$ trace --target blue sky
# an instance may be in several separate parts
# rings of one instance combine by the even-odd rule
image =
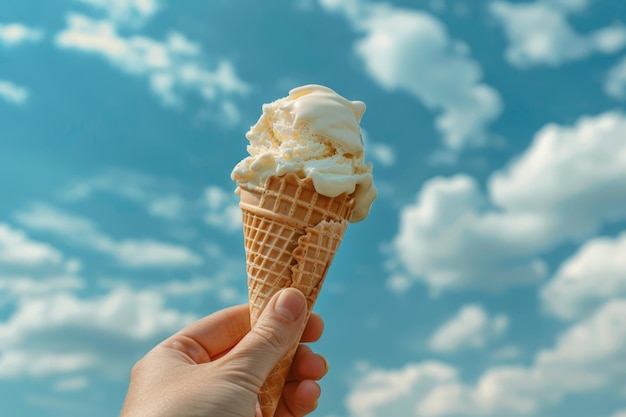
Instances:
[[[245,154],[245,132],[259,118],[261,104],[286,95],[291,88],[308,83],[325,84],[350,99],[368,103],[362,126],[380,194],[367,220],[350,225],[315,309],[326,319],[326,333],[315,349],[327,356],[332,369],[322,383],[323,396],[314,415],[322,417],[443,416],[626,417],[626,151],[626,5],[614,0],[447,0],[378,2],[365,0],[231,1],[114,0],[0,1],[0,403],[8,416],[112,416],[120,410],[130,368],[150,347],[189,322],[223,307],[247,301],[240,215],[229,171]]]

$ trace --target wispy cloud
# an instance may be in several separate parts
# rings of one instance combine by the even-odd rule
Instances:
[[[241,286],[236,284],[242,280],[240,276],[232,272],[238,270],[244,271],[243,265],[238,265],[240,268],[230,270],[226,267],[220,267],[221,271],[213,270],[212,276],[200,276],[192,278],[188,280],[177,280],[151,286],[148,288],[159,293],[165,294],[169,297],[183,297],[188,298],[202,294],[211,293],[216,296],[218,301],[227,305],[231,305],[235,303],[245,303],[247,300],[247,294],[241,292]],[[231,263],[226,260],[225,264]]]
[[[581,60],[595,53],[611,54],[617,52],[626,46],[626,28],[621,23],[599,29],[589,34],[580,34],[568,23],[568,16],[572,13],[584,11],[588,6],[588,1],[575,1],[537,0],[532,2],[512,3],[504,1],[495,1],[490,4],[489,9],[492,15],[502,24],[509,42],[506,52],[506,59],[514,66],[524,68],[537,65],[546,65],[555,67],[569,61]]]
[[[120,197],[139,204],[152,216],[171,221],[185,222],[200,219],[213,228],[228,232],[241,230],[241,213],[238,205],[239,199],[232,189],[227,189],[214,185],[207,186],[198,197],[186,197],[182,196],[183,187],[175,182],[129,171],[113,170],[99,175],[72,183],[61,192],[61,198],[67,202],[76,202],[88,199],[97,193],[104,193]]]
[[[499,314],[490,317],[481,305],[471,304],[461,308],[457,314],[439,328],[429,340],[429,347],[436,352],[451,353],[464,349],[471,348],[475,349],[483,348],[490,342],[503,336],[508,327],[509,321],[505,315]]]
[[[159,99],[163,105],[179,107],[184,103],[183,94],[189,92],[197,94],[208,103],[218,103],[219,111],[223,111],[224,106],[232,105],[231,96],[248,93],[249,86],[237,76],[233,64],[226,60],[218,60],[214,70],[207,69],[200,63],[205,59],[201,54],[201,47],[178,32],[171,32],[165,41],[161,42],[145,36],[137,36],[122,37],[112,22],[105,20],[95,20],[83,15],[72,13],[67,16],[68,27],[56,35],[55,42],[59,48],[72,50],[100,56],[105,59],[114,67],[127,74],[146,78],[152,91]]]
[[[14,83],[10,81],[0,79],[0,97],[8,102],[16,105],[20,105],[24,103],[29,98],[29,94],[27,89]]]
[[[47,295],[70,290],[79,290],[85,288],[85,281],[77,275],[80,271],[81,265],[80,261],[74,258],[68,258],[60,251],[48,243],[32,239],[25,231],[0,222],[0,307],[26,297]]]
[[[324,9],[343,13],[357,32],[364,34],[355,44],[355,52],[364,62],[366,71],[371,78],[387,90],[407,92],[416,98],[426,107],[441,114],[436,118],[436,127],[442,133],[445,146],[454,150],[459,150],[468,146],[484,144],[487,140],[487,126],[501,114],[502,105],[499,93],[482,81],[482,71],[479,64],[472,59],[467,45],[451,38],[442,22],[434,16],[420,11],[398,8],[387,4],[373,3],[366,0],[356,0],[344,2],[333,0],[320,0]]]
[[[367,151],[367,156],[373,159],[377,163],[384,166],[389,167],[394,165],[396,161],[396,152],[394,148],[387,143],[377,141],[375,142],[370,138],[368,133],[363,129],[363,140],[366,146],[364,147]]]
[[[101,174],[85,179],[74,181],[61,192],[60,196],[64,201],[72,203],[89,199],[99,192],[119,197],[136,203],[144,207],[147,212],[153,216],[170,220],[180,220],[189,215],[192,209],[191,204],[178,194],[179,189],[178,185],[169,180],[124,170],[110,170]]]
[[[126,239],[117,241],[100,231],[96,225],[89,220],[57,209],[49,205],[39,204],[18,213],[16,217],[20,223],[34,230],[51,232],[63,237],[69,241],[78,243],[89,249],[112,256],[120,263],[126,266],[135,268],[150,267],[188,267],[202,264],[202,258],[190,249],[185,247],[152,239]]]
[[[626,55],[621,60],[610,69],[606,77],[604,84],[604,91],[610,96],[619,100],[626,100]]]
[[[82,3],[87,4],[105,13],[106,16],[118,25],[128,25],[135,26],[142,25],[154,16],[161,8],[163,0],[74,0]]]
[[[35,42],[39,41],[44,38],[44,34],[41,30],[29,27],[21,23],[16,23],[4,24],[0,23],[0,44],[9,47],[14,47],[24,43]]]
[[[62,392],[72,392],[81,390],[85,388],[89,385],[89,378],[82,376],[78,376],[74,377],[64,378],[55,382],[53,388],[55,391]]]
[[[404,274],[394,274],[393,284],[398,291],[406,288],[407,281],[425,281],[435,293],[442,290],[475,287],[495,290],[540,280],[547,276],[547,267],[538,255],[565,242],[579,241],[594,235],[603,225],[626,217],[623,208],[626,204],[626,170],[624,132],[626,128],[626,116],[618,112],[608,112],[594,117],[583,117],[573,126],[547,125],[536,134],[530,147],[505,168],[492,174],[488,180],[487,193],[483,192],[475,179],[465,175],[431,179],[425,183],[415,202],[401,209],[399,231],[393,242],[395,257],[390,268],[400,267]]]
[[[29,276],[19,275],[6,275],[0,274],[0,290],[3,294],[8,296],[15,300],[32,296],[37,296],[59,292],[79,290],[85,287],[85,282],[81,278],[71,275],[54,275],[43,278],[33,278]]]
[[[231,190],[230,192],[216,186],[208,186],[204,192],[204,202],[206,209],[204,219],[206,223],[214,227],[227,231],[241,231],[242,223],[241,211],[238,204],[240,199]]]
[[[34,266],[32,265],[51,264],[60,264],[63,260],[63,256],[57,249],[46,243],[36,241],[29,238],[24,232],[11,227],[6,224],[0,223],[0,264],[12,264]]]

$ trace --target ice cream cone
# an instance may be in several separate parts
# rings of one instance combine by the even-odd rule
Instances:
[[[291,172],[283,176],[270,176],[265,186],[250,189],[240,188],[241,204],[244,228],[244,241],[246,253],[251,326],[254,326],[270,298],[282,288],[293,287],[303,292],[308,302],[308,315],[312,310],[329,266],[341,241],[354,205],[354,199],[344,194],[333,198],[317,194],[310,178],[301,179]],[[290,366],[297,348],[296,342],[280,361],[268,377],[260,392],[259,400],[264,417],[272,417],[279,402]]]

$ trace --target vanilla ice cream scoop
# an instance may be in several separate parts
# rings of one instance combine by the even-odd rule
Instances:
[[[329,197],[335,197],[345,192],[355,198],[355,206],[350,221],[357,222],[365,218],[377,193],[373,180],[371,163],[365,163],[363,144],[359,122],[365,110],[364,102],[347,100],[329,88],[317,85],[308,85],[292,89],[288,96],[263,106],[263,113],[255,125],[247,132],[246,137],[250,143],[247,148],[250,155],[235,166],[230,177],[240,186],[251,188],[264,185],[271,175],[282,175],[293,172],[301,178],[310,177],[318,194]]]

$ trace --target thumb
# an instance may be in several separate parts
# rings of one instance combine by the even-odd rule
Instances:
[[[291,346],[299,341],[304,325],[306,314],[306,300],[303,294],[298,289],[287,288],[274,295],[264,310],[254,327],[237,345],[230,353],[232,364],[252,377],[256,386],[260,388],[270,372]]]

